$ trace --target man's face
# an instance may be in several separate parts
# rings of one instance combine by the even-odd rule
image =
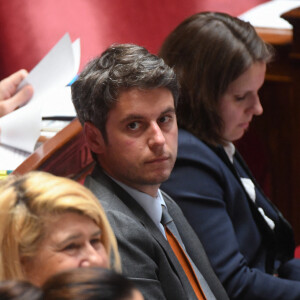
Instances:
[[[102,141],[103,146],[101,151],[98,155],[98,159],[103,169],[112,177],[136,189],[151,195],[155,196],[161,183],[168,179],[174,165],[177,153],[177,147],[178,131],[175,112],[173,95],[167,88],[159,88],[152,90],[146,90],[132,89],[122,92],[116,105],[109,112],[106,125],[107,139],[107,143]]]

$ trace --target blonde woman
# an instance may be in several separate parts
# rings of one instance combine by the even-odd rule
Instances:
[[[21,280],[26,279],[39,287],[52,275],[60,271],[72,268],[97,266],[106,268],[112,266],[116,270],[120,270],[120,261],[115,237],[104,212],[99,202],[90,191],[78,183],[66,178],[59,177],[43,172],[32,172],[20,177],[11,175],[0,183],[0,280],[16,279]]]

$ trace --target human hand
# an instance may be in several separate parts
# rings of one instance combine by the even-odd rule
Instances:
[[[29,101],[33,94],[33,87],[29,85],[25,86],[16,93],[17,87],[28,74],[27,70],[22,69],[7,77],[0,82],[0,117],[1,117],[11,112],[28,101]]]

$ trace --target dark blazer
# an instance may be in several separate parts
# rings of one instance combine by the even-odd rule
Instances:
[[[234,155],[236,170],[222,147],[210,147],[185,130],[179,129],[179,144],[177,160],[170,179],[160,187],[165,191],[177,202],[201,241],[216,273],[226,289],[230,299],[300,299],[300,270],[300,264],[299,260],[292,259],[294,248],[293,234],[290,226],[277,209],[265,196],[257,184],[238,152]],[[256,204],[250,199],[241,182],[240,176],[252,179],[256,186]],[[276,227],[275,231],[271,230],[258,210],[257,205],[263,208],[266,215],[275,221]],[[289,281],[272,275],[278,272],[281,277],[289,278]]]
[[[123,274],[133,280],[146,299],[153,300],[167,299],[172,300],[197,299],[178,261],[168,243],[160,231],[142,208],[129,194],[110,178],[103,173],[97,166],[92,175],[87,177],[85,184],[99,199],[107,215],[116,236],[121,257]],[[190,256],[206,280],[212,291],[217,299],[229,299],[223,287],[213,271],[211,266],[200,242],[196,235],[184,217],[180,209],[172,199],[163,192],[163,196],[171,216],[172,216],[184,243]]]

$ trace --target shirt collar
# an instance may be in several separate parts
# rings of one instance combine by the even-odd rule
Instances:
[[[228,143],[224,146],[224,149],[228,157],[232,164],[233,162],[233,157],[235,153],[235,147],[233,143],[230,142]]]
[[[162,205],[166,205],[161,193],[160,189],[158,189],[157,197],[153,197],[145,193],[132,188],[125,184],[115,179],[108,175],[108,176],[124,189],[127,193],[131,195],[145,211],[151,219],[158,227],[163,233],[164,235],[164,230],[162,224],[160,223],[162,214]]]

